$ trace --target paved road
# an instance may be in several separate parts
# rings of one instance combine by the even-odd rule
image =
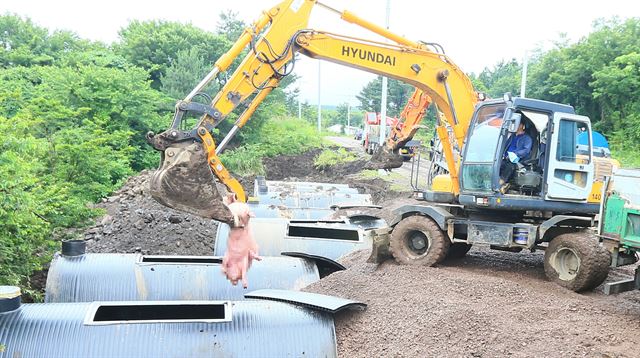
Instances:
[[[370,155],[367,155],[362,148],[360,142],[349,137],[338,137],[330,136],[326,138],[340,146],[354,150],[366,160],[370,159]],[[401,175],[403,179],[402,183],[396,183],[405,186],[410,190],[412,166],[412,160],[404,163],[402,167],[392,169],[392,172]],[[420,179],[419,182],[419,186],[423,188],[426,186],[426,176],[428,172],[430,164],[426,157],[426,153],[423,153],[420,163],[419,174]]]

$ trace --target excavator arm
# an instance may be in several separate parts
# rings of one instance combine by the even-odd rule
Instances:
[[[403,125],[399,127],[393,127],[386,143],[389,150],[396,150],[405,145],[408,141],[412,139],[417,131],[427,109],[432,101],[428,95],[419,89],[415,89],[415,90],[411,97],[408,101],[400,115],[400,120]]]
[[[230,139],[247,121],[258,105],[281,78],[291,73],[298,53],[403,81],[412,85],[431,98],[452,128],[457,142],[461,147],[478,97],[466,75],[444,54],[431,51],[427,45],[410,41],[348,12],[339,12],[314,0],[288,0],[282,2],[263,14],[253,25],[245,30],[233,47],[214,64],[214,68],[183,101],[178,102],[172,128],[157,135],[150,133],[147,138],[155,148],[163,152],[161,168],[153,175],[150,186],[152,195],[163,204],[224,222],[232,222],[231,213],[223,204],[215,182],[210,175],[206,178],[194,178],[210,171],[241,201],[246,198],[241,186],[226,170],[217,155]],[[337,13],[346,21],[357,24],[394,42],[384,43],[306,29],[311,10],[316,4]],[[193,98],[219,73],[226,70],[246,46],[249,52],[208,106],[193,102]],[[257,92],[232,129],[217,148],[210,132],[239,105],[248,99]],[[201,115],[198,124],[192,130],[180,130],[183,116],[188,112]],[[454,159],[450,149],[445,148],[445,156],[450,165],[454,192],[458,192]],[[443,143],[449,143],[447,128],[438,131]]]

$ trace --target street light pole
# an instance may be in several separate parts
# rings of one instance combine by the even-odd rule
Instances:
[[[387,107],[387,93],[388,81],[387,77],[382,76],[382,81],[381,105],[380,116],[380,125],[379,142],[380,146],[384,145],[386,137],[386,129]],[[386,6],[385,25],[388,30],[389,28],[390,4],[390,0],[386,0]]]
[[[318,115],[317,120],[318,132],[321,132],[321,63],[322,62],[318,61]]]
[[[528,55],[527,51],[525,51],[523,61],[523,68],[521,82],[520,97],[525,98],[526,98],[526,85],[527,79],[528,59]]]

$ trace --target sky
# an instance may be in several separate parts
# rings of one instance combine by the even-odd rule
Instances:
[[[517,59],[521,61],[525,53],[540,48],[549,50],[564,32],[571,41],[576,41],[591,31],[594,20],[616,16],[621,18],[640,17],[640,1],[630,0],[596,1],[592,0],[478,1],[451,0],[436,2],[413,0],[390,0],[389,29],[411,40],[422,40],[441,44],[450,58],[467,73],[477,73],[503,60]],[[275,0],[240,0],[230,1],[208,0],[192,0],[184,2],[157,0],[111,0],[107,1],[73,0],[0,0],[0,13],[14,13],[31,18],[36,24],[52,29],[70,30],[85,38],[111,43],[118,40],[118,30],[133,20],[161,19],[189,23],[209,31],[215,31],[219,13],[227,9],[237,12],[246,23],[252,23],[260,13],[276,4]],[[355,106],[359,104],[355,96],[374,76],[365,72],[322,61],[320,65],[321,104],[332,105],[348,102]],[[309,26],[314,29],[380,41],[381,37],[343,21],[335,14],[316,5],[312,13]],[[385,26],[386,0],[320,0],[328,5],[339,10],[349,10],[370,21]],[[294,85],[300,88],[302,100],[315,105],[318,100],[318,61],[301,56],[301,60],[296,62],[295,72],[301,79]]]

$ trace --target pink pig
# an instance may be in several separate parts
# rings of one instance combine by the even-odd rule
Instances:
[[[249,224],[250,219],[253,215],[246,204],[235,200],[235,195],[229,195],[225,200],[225,202],[233,214],[236,221],[234,227],[230,228],[229,236],[227,242],[227,250],[223,258],[222,267],[222,271],[235,287],[240,279],[244,288],[248,288],[248,282],[246,276],[247,272],[251,265],[253,259],[262,260],[258,255],[258,246],[253,239]]]

